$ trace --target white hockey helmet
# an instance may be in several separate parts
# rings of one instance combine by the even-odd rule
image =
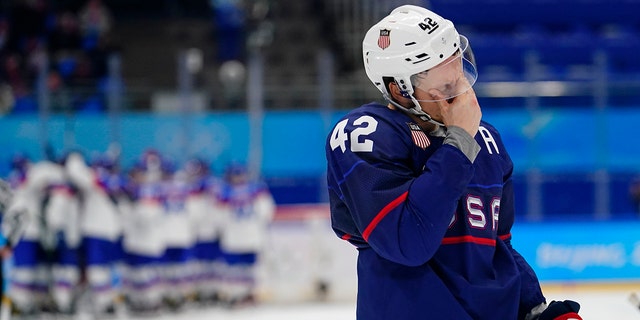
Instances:
[[[477,80],[477,71],[474,57],[466,37],[459,35],[452,22],[427,9],[411,5],[404,5],[394,9],[391,13],[369,29],[363,40],[363,57],[366,74],[387,100],[392,101],[387,87],[388,81],[395,81],[401,89],[404,96],[413,99],[415,106],[410,112],[424,114],[413,94],[417,88],[429,93],[434,99],[425,101],[448,100],[469,90]],[[438,90],[440,94],[432,95],[432,89]]]

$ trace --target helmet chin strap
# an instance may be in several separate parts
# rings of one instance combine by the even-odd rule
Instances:
[[[418,117],[422,120],[432,123],[436,125],[444,127],[444,123],[438,121],[433,119],[430,115],[423,111],[419,103],[412,94],[409,95],[415,107],[411,108],[408,108],[401,105],[389,97],[388,93],[383,93],[383,97],[390,103],[404,112],[414,115]]]

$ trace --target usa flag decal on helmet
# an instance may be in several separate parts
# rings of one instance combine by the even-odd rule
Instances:
[[[392,30],[386,29],[381,29],[380,32],[379,38],[377,43],[380,48],[384,50],[385,49],[390,46],[390,31]]]
[[[422,149],[426,149],[430,144],[430,141],[428,137],[417,124],[413,123],[407,123],[410,129],[412,137],[414,144]]]

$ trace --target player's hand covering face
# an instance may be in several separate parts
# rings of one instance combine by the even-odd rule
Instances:
[[[417,94],[421,99],[416,100],[421,101],[432,102],[451,99],[468,91],[475,83],[478,76],[474,57],[466,37],[460,35],[460,44],[461,48],[449,58],[437,66],[427,71],[421,72],[412,76],[411,81],[415,90],[419,90],[427,94]],[[430,99],[423,97],[432,97]]]

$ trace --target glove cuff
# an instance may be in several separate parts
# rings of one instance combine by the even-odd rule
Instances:
[[[554,320],[584,320],[577,314],[579,313],[572,312],[571,313],[567,313],[554,318]]]

